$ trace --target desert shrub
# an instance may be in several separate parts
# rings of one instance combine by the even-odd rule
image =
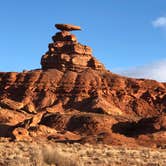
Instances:
[[[78,156],[71,155],[68,153],[66,153],[55,147],[53,147],[49,145],[46,146],[42,148],[43,161],[47,164],[49,165],[54,164],[57,166],[83,166],[83,165],[78,157]]]

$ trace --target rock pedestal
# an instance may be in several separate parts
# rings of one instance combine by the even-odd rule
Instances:
[[[63,30],[61,31],[56,33],[52,38],[53,41],[54,42],[49,44],[49,49],[47,53],[46,51],[46,54],[42,56],[41,63],[43,71],[44,70],[52,68],[55,68],[59,70],[65,71],[66,69],[71,70],[73,70],[82,71],[82,70],[90,67],[91,68],[98,70],[104,69],[104,65],[99,62],[92,56],[92,49],[89,47],[78,43],[76,36],[70,33],[69,31],[72,30],[76,30],[71,27],[69,28],[71,29]],[[62,27],[61,29],[63,29],[63,27],[62,24],[60,24]],[[65,26],[66,28],[66,23]]]

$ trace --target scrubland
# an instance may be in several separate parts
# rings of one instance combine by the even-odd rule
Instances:
[[[62,143],[56,143],[52,141],[25,142],[10,142],[6,140],[0,140],[0,166],[97,166],[95,165],[102,166],[142,166],[146,165],[147,166],[165,166],[166,162],[166,150],[162,149],[154,149],[141,147],[137,147],[113,146],[106,145],[100,144],[96,145],[84,144],[84,145],[76,143],[72,144],[66,143],[68,144]]]

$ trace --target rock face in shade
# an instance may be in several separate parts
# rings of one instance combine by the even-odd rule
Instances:
[[[68,31],[74,30],[73,26],[67,29],[62,28],[52,37],[53,42],[49,44],[47,52],[42,56],[41,61],[42,69],[27,71],[20,73],[14,72],[0,73],[0,121],[1,137],[9,137],[13,139],[24,140],[29,140],[41,138],[53,139],[57,141],[61,141],[99,143],[97,142],[118,145],[125,144],[134,146],[139,145],[155,147],[156,146],[163,146],[166,142],[166,126],[165,122],[166,116],[166,83],[162,83],[152,80],[128,78],[114,74],[105,69],[104,65],[95,59],[92,53],[92,49],[77,42],[77,37]]]

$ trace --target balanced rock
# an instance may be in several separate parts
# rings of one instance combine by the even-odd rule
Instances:
[[[104,69],[104,65],[99,62],[94,58],[93,57],[92,53],[92,49],[88,46],[83,45],[79,43],[78,42],[76,36],[70,33],[69,30],[78,30],[80,27],[72,25],[66,24],[56,24],[56,28],[57,26],[63,32],[58,32],[52,37],[53,43],[50,43],[48,47],[50,48],[42,58],[41,61],[42,68],[43,70],[50,69],[57,69],[63,71],[68,70],[77,71],[81,71],[88,68],[94,68],[92,69],[102,70]]]
[[[71,24],[55,24],[55,27],[60,30],[63,31],[70,31],[77,30],[81,30],[81,27],[80,26],[76,26]]]

